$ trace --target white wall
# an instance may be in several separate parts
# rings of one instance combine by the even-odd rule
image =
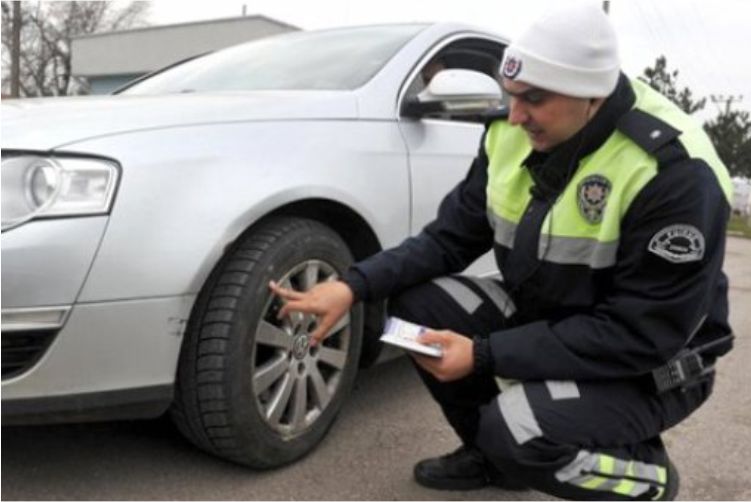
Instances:
[[[261,16],[242,17],[174,25],[152,27],[93,35],[72,39],[72,74],[82,77],[96,77],[141,74],[156,70],[170,64],[195,55],[264,37],[295,30],[296,27]]]

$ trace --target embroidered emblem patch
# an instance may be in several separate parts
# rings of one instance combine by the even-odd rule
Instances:
[[[592,175],[583,179],[578,187],[578,206],[582,215],[589,223],[594,224],[601,223],[608,196],[611,191],[611,184],[609,180],[603,176],[599,175]]]
[[[513,80],[520,72],[522,68],[522,61],[519,59],[512,56],[505,59],[503,66],[502,73],[504,77],[508,78]]]
[[[682,224],[677,224],[663,228],[654,235],[650,241],[648,247],[649,251],[673,263],[684,263],[698,261],[703,258],[705,249],[705,240],[703,234],[694,226]]]

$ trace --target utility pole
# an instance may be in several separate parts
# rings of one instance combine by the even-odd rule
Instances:
[[[21,8],[20,1],[12,1],[12,38],[11,61],[11,86],[10,93],[11,97],[16,98],[20,97],[20,46],[21,24]]]
[[[610,0],[603,0],[602,7],[606,15],[609,15],[610,4]]]
[[[734,103],[743,101],[743,95],[726,95],[720,94],[714,95],[714,94],[710,96],[712,101],[717,107],[719,112],[723,112],[721,104],[725,104],[725,110],[729,110],[732,104]]]

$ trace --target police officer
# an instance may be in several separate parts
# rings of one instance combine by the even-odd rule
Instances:
[[[355,302],[389,298],[389,314],[435,329],[422,336],[422,342],[442,344],[443,358],[413,355],[420,375],[463,444],[454,453],[418,462],[413,473],[419,484],[438,489],[471,489],[492,485],[510,489],[530,487],[567,499],[672,499],[678,491],[678,476],[659,435],[698,409],[712,391],[714,360],[731,349],[726,276],[721,272],[732,183],[701,127],[653,89],[620,73],[615,34],[605,14],[589,3],[542,17],[506,49],[501,69],[505,91],[511,96],[508,115],[489,122],[468,176],[441,202],[437,218],[416,237],[354,265],[339,282],[319,285],[304,294],[272,286],[287,302],[281,314],[299,310],[320,315],[320,327],[312,334],[315,344]],[[478,278],[455,275],[492,247],[502,277]]]

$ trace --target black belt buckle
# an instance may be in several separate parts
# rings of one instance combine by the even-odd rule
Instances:
[[[714,370],[712,366],[705,367],[701,356],[698,351],[690,350],[683,350],[673,359],[666,364],[652,371],[652,375],[657,392],[659,394],[679,387],[685,389],[697,384],[707,376],[711,374]]]

